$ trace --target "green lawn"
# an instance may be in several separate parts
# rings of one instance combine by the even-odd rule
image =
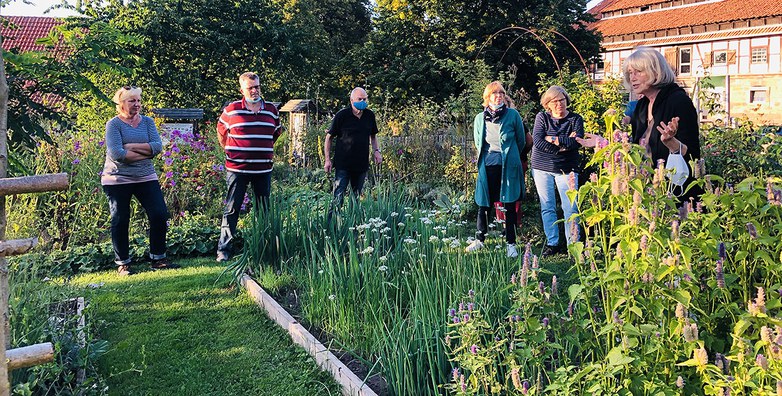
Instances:
[[[121,278],[113,271],[82,275],[73,280],[74,286],[83,288],[88,302],[88,321],[98,328],[99,337],[110,342],[111,350],[99,360],[99,370],[107,379],[110,395],[339,395],[339,387],[328,374],[321,371],[303,349],[294,345],[286,333],[275,325],[247,295],[230,289],[229,277],[225,276],[215,282],[223,268],[208,259],[177,260],[183,269],[155,272],[149,271]]]

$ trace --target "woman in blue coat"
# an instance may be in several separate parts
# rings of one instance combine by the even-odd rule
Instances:
[[[525,129],[522,119],[517,111],[506,106],[505,99],[506,93],[501,83],[496,81],[487,85],[483,93],[483,101],[484,111],[475,116],[474,123],[474,140],[478,155],[478,174],[475,192],[475,202],[479,206],[476,239],[469,244],[465,251],[472,252],[483,248],[489,224],[491,209],[494,202],[502,202],[505,210],[505,233],[508,257],[517,257],[515,225],[517,221],[515,202],[519,200],[524,189],[524,179],[520,154],[525,145]]]

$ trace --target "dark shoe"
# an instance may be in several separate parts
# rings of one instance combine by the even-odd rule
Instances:
[[[545,245],[541,254],[542,257],[546,257],[553,256],[559,253],[559,246]]]
[[[152,261],[154,262],[149,266],[153,270],[158,270],[175,269],[180,268],[180,266],[176,264],[169,262],[166,258],[159,260]]]
[[[121,276],[128,276],[133,274],[134,273],[131,269],[130,265],[121,265],[117,267],[118,269],[118,275]]]
[[[217,252],[216,262],[226,262],[230,260],[230,256],[228,253],[222,252]]]

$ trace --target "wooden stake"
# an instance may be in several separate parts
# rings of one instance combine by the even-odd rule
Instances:
[[[53,174],[39,175],[0,179],[0,195],[10,195],[28,193],[66,190],[68,187],[68,173],[59,173]]]
[[[10,393],[10,385],[7,367],[6,352],[9,335],[5,329],[9,329],[8,322],[8,307],[9,297],[8,268],[7,263],[4,257],[0,257],[0,311],[1,313],[0,318],[3,328],[0,332],[0,396],[8,396]],[[4,60],[0,50],[0,178],[7,178],[7,167],[8,163],[7,152],[7,124],[9,91],[7,81]],[[0,196],[0,240],[5,240],[6,225],[5,196]],[[0,34],[0,49],[2,46],[3,37]]]
[[[28,367],[50,362],[54,361],[54,351],[52,343],[42,343],[8,350],[6,354],[8,369],[11,370]]]
[[[33,248],[38,245],[38,237],[33,238],[5,241],[0,241],[0,256],[4,257],[18,255],[23,254],[29,252]]]

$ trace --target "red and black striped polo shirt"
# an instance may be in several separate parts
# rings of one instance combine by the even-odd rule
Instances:
[[[259,111],[255,112],[247,109],[244,99],[230,103],[225,107],[219,119],[217,127],[219,135],[226,135],[225,149],[226,155],[225,167],[227,171],[252,174],[266,173],[272,171],[273,161],[273,146],[280,133],[279,112],[273,104],[262,101]]]

